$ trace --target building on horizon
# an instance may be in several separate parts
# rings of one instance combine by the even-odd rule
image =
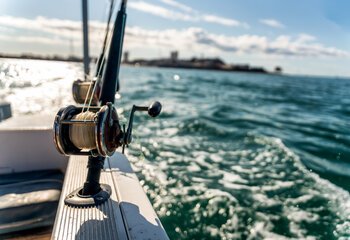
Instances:
[[[129,51],[125,51],[124,54],[123,59],[123,63],[128,63],[129,61]]]
[[[178,61],[178,55],[179,57],[178,51],[174,51],[170,52],[170,57],[171,61],[175,63],[176,62]]]

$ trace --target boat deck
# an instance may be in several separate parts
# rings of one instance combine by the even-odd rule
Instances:
[[[73,156],[68,159],[58,153],[54,146],[52,128],[53,116],[30,115],[11,118],[0,123],[0,129],[0,174],[16,173],[41,170],[59,169],[66,174],[51,239],[74,239],[169,239],[162,225],[130,165],[128,159],[120,153],[116,153],[111,157],[106,159],[100,182],[110,185],[112,189],[111,198],[105,203],[97,207],[81,208],[68,207],[64,203],[65,196],[83,184],[86,178],[88,157],[81,157]],[[38,230],[34,229],[22,238],[23,232],[9,235],[4,239],[47,239],[50,234],[50,228],[41,235],[36,235]]]
[[[168,239],[167,235],[159,220],[152,206],[143,190],[126,157],[120,153],[116,153],[111,157],[106,159],[104,169],[101,174],[101,182],[110,185],[112,189],[112,194],[110,199],[103,204],[97,207],[70,207],[64,204],[64,200],[65,196],[74,190],[83,185],[87,174],[87,157],[79,157],[75,156],[70,158],[66,173],[64,185],[62,192],[53,232],[52,239],[138,239]]]

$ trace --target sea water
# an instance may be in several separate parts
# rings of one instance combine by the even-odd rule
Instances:
[[[127,120],[132,104],[147,105],[158,99],[163,105],[163,111],[158,119],[150,119],[146,114],[137,112],[134,121],[134,140],[128,149],[128,155],[144,189],[149,197],[171,239],[350,239],[350,79],[340,78],[256,74],[174,69],[133,67],[121,66],[120,93],[116,95],[116,103],[122,123]],[[62,62],[0,59],[0,98],[12,103],[14,115],[58,112],[59,108],[73,103],[71,92],[72,81],[82,75],[82,64]]]

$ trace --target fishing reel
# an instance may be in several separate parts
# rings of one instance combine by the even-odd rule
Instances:
[[[96,106],[97,106],[99,101],[100,87],[97,83],[97,79],[96,77],[91,81],[85,81],[79,80],[79,79],[73,82],[72,91],[73,97],[76,103],[80,104],[89,103],[91,100],[91,105]]]
[[[65,155],[84,155],[97,157],[98,156],[103,157],[112,156],[118,147],[123,146],[123,153],[125,147],[132,142],[132,133],[134,114],[137,111],[147,111],[149,116],[156,117],[160,114],[162,107],[160,103],[157,100],[148,107],[138,106],[134,105],[131,111],[127,130],[122,131],[119,123],[117,111],[113,105],[109,103],[101,107],[90,107],[87,112],[81,107],[70,106],[60,109],[56,116],[54,123],[54,138],[56,147],[59,152]]]
[[[84,112],[82,107],[69,106],[65,108],[60,109],[56,116],[54,124],[54,138],[56,147],[61,154],[68,155],[77,155],[100,156],[104,157],[113,155],[113,154],[118,147],[122,145],[123,133],[121,130],[118,119],[117,111],[111,103],[108,103],[101,107],[91,107],[86,111]]]

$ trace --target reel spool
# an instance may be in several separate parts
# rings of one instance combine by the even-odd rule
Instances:
[[[95,78],[92,82],[88,81],[77,80],[73,82],[72,91],[75,102],[79,104],[84,104],[86,100],[87,96],[88,96],[87,102],[89,102],[94,88],[97,81]],[[99,96],[100,89],[99,86],[96,86],[97,90],[96,88],[95,94],[92,97],[91,104],[95,106],[98,104],[99,100],[98,96]]]
[[[60,109],[56,116],[54,124],[54,138],[56,147],[61,154],[68,155],[78,155],[101,156],[105,157],[113,155],[113,154],[118,147],[122,145],[123,134],[120,129],[117,112],[111,103],[106,103],[108,104],[100,108],[98,107],[91,107],[88,112],[83,112],[81,107],[70,106]]]

